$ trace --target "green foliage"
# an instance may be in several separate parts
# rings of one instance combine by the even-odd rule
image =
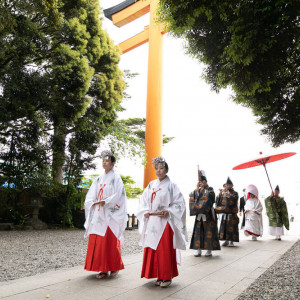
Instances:
[[[30,217],[30,215],[25,213],[24,211],[25,211],[23,204],[19,202],[20,203],[17,203],[15,207],[7,207],[7,217],[9,222],[13,222],[14,225],[20,225],[21,227],[25,226],[27,220],[28,221]]]
[[[0,19],[6,20],[6,26],[0,26],[0,115],[1,119],[0,132],[0,143],[4,145],[4,151],[1,155],[3,176],[10,174],[16,179],[21,173],[32,174],[32,170],[44,176],[49,175],[49,170],[54,181],[61,184],[64,172],[70,178],[78,178],[83,170],[93,167],[93,159],[101,140],[110,133],[109,128],[115,125],[118,111],[122,110],[121,103],[125,86],[123,74],[118,67],[120,56],[119,52],[101,26],[99,4],[97,0],[87,1],[50,0],[46,1],[0,1]]]
[[[92,174],[94,175],[90,175],[87,177],[82,177],[81,182],[82,183],[84,183],[88,185],[83,188],[90,188],[90,187],[95,179],[101,175],[99,174]]]
[[[144,156],[144,143],[138,134],[139,130],[142,130],[144,120],[139,118],[134,118],[136,119],[120,120],[116,121],[114,125],[110,127],[109,131],[109,135],[107,137],[108,144],[113,153],[118,153],[118,156],[129,157],[133,158],[137,156],[143,158]],[[127,144],[130,147],[126,147]]]
[[[267,135],[274,147],[287,142],[296,142],[300,137],[300,94],[299,89],[300,67],[300,28],[299,24],[300,2],[296,0],[276,0],[272,1],[264,0],[254,1],[244,0],[222,1],[201,1],[161,0],[159,11],[160,20],[168,26],[170,32],[179,37],[183,37],[188,41],[187,52],[206,64],[205,77],[207,81],[216,92],[230,85],[234,91],[233,100],[247,107],[251,108],[259,123],[265,126],[261,132]]]
[[[129,98],[124,89],[129,84],[124,81],[136,75],[127,71],[123,74],[118,66],[120,53],[102,27],[98,0],[77,0],[73,1],[65,0],[10,1],[0,1],[0,40],[0,145],[2,149],[0,156],[0,176],[7,181],[16,183],[19,187],[38,185],[52,181],[62,183],[63,177],[69,182],[79,183],[83,171],[95,167],[93,161],[102,140],[106,137],[113,151],[124,156],[144,156],[144,143],[140,133],[134,125],[122,120],[117,121],[117,113],[123,110],[121,102],[124,97]]]
[[[66,185],[56,184],[58,183],[39,187],[38,190],[44,195],[43,202],[44,207],[40,209],[39,216],[40,219],[48,224],[58,224],[64,227],[73,227],[73,219],[72,221],[74,211],[81,208],[84,201],[85,195],[75,188],[73,184]]]
[[[125,188],[126,194],[127,197],[131,199],[137,198],[137,196],[143,193],[143,190],[139,188],[133,186],[135,183],[131,176],[122,176],[121,174],[121,178],[123,182]]]
[[[62,4],[60,0],[30,0],[26,1],[16,0],[0,0],[0,79],[7,75],[12,67],[17,65],[22,66],[35,62],[41,61],[55,49],[56,45],[51,43],[51,33],[57,29],[62,24],[62,13],[59,11]]]
[[[49,148],[40,137],[44,135],[43,131],[44,125],[40,124],[40,120],[34,118],[29,121],[23,117],[16,121],[6,122],[3,110],[1,114],[3,122],[0,125],[0,141],[4,146],[0,154],[0,182],[4,181],[13,182],[16,186],[23,187],[39,184],[49,181],[49,177],[50,173],[49,168]]]
[[[163,145],[168,143],[174,139],[176,137],[166,137],[163,133]]]
[[[37,193],[43,196],[43,206],[39,211],[39,218],[48,224],[55,224],[64,227],[73,227],[73,212],[83,207],[85,195],[79,190],[77,190],[73,184],[66,185],[56,184],[48,184],[44,185],[37,185],[33,188],[29,189],[34,193]],[[19,196],[25,191],[17,188],[0,188],[0,220],[3,222],[11,222],[17,225],[24,226],[30,216],[31,208],[26,205],[26,199]]]
[[[122,156],[131,157],[141,157],[145,159],[145,154],[144,150],[145,144],[145,126],[146,118],[130,118],[125,120],[118,120],[115,125],[110,128],[110,135],[108,136],[109,142],[110,147],[114,153],[118,153]],[[174,137],[167,137],[163,134],[163,144],[168,143],[174,139]]]
[[[13,223],[16,225],[24,226],[26,221],[29,219],[29,215],[26,210],[23,203],[19,201],[18,196],[20,194],[21,190],[16,188],[6,188],[0,187],[0,218],[1,222],[8,223]]]

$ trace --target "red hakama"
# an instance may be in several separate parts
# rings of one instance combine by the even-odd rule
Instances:
[[[178,276],[178,273],[176,257],[176,249],[173,248],[173,237],[174,233],[168,222],[163,234],[156,250],[148,247],[144,249],[143,265],[142,268],[141,278],[145,277],[149,279],[151,278],[155,278],[163,280],[170,280],[174,277]]]
[[[110,271],[112,272],[124,269],[123,262],[121,256],[121,251],[120,242],[115,236],[108,226],[104,237],[99,235],[94,234],[90,234],[89,239],[88,247],[84,269],[88,271],[106,272]]]

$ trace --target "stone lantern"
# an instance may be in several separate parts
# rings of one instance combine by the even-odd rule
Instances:
[[[39,211],[39,209],[43,207],[43,202],[42,197],[41,195],[37,193],[34,193],[30,195],[30,203],[26,205],[27,208],[32,211],[32,217],[26,222],[26,226],[31,227],[37,230],[48,229],[48,228],[47,224],[38,219]]]

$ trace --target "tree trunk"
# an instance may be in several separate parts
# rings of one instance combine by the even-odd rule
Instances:
[[[54,124],[54,132],[52,146],[53,159],[52,162],[52,178],[54,182],[58,183],[62,183],[63,179],[63,168],[65,161],[65,149],[66,135],[64,126],[63,126],[59,124]]]

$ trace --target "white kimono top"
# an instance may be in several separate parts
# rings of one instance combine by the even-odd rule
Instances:
[[[89,236],[91,234],[96,234],[104,237],[108,226],[119,241],[120,240],[121,246],[123,243],[123,234],[126,227],[128,219],[126,205],[126,192],[121,177],[112,170],[107,173],[105,173],[97,178],[92,184],[86,196],[85,203],[85,216],[86,220],[84,226],[86,230],[85,237]],[[93,204],[101,201],[105,201],[105,206],[93,205]]]
[[[166,178],[161,181],[158,179],[150,182],[148,186],[144,191],[142,196],[137,214],[137,217],[139,221],[139,232],[141,236],[139,244],[145,248],[149,247],[156,250],[168,221],[174,233],[173,240],[173,245],[174,249],[186,249],[187,242],[186,223],[186,208],[184,199],[177,185],[171,182],[167,175]],[[143,217],[145,213],[151,213],[163,210],[168,210],[169,214],[167,218],[153,215],[148,218]],[[179,254],[177,250],[177,261],[180,261]]]
[[[263,207],[259,199],[257,198],[248,198],[244,208],[246,213],[247,209],[248,211],[245,215],[245,225],[244,230],[247,230],[256,234],[262,236],[263,232],[263,228],[262,213]],[[260,214],[258,215],[253,211],[255,211]]]

